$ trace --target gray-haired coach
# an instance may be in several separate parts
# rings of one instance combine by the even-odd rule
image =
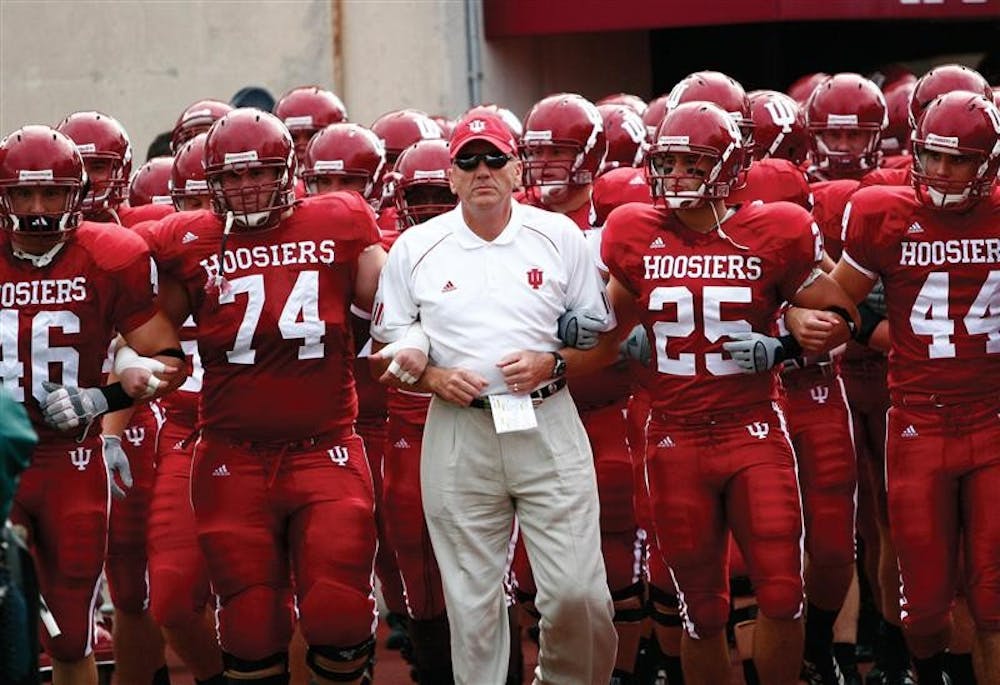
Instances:
[[[473,115],[459,122],[451,142],[450,184],[460,201],[459,207],[406,231],[393,246],[382,273],[372,319],[372,339],[384,344],[410,340],[411,325],[418,321],[429,341],[429,365],[422,370],[405,361],[412,349],[401,350],[382,379],[433,393],[422,446],[421,485],[426,520],[442,577],[449,620],[455,682],[461,685],[501,685],[506,679],[510,638],[502,583],[513,521],[516,513],[537,584],[541,634],[536,682],[607,685],[617,651],[612,609],[600,548],[598,498],[591,449],[566,385],[556,322],[567,309],[606,312],[608,329],[615,327],[599,274],[580,230],[566,217],[519,204],[511,196],[522,175],[515,143],[499,118]]]

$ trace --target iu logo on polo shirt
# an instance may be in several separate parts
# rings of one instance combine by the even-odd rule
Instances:
[[[543,285],[543,271],[538,268],[533,268],[527,272],[527,279],[528,283],[533,289],[537,290]]]

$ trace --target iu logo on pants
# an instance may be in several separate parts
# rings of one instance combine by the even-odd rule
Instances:
[[[145,427],[129,427],[124,430],[123,435],[132,445],[138,447],[143,443],[145,436]]]
[[[338,446],[327,450],[332,462],[341,467],[346,466],[349,460],[349,452],[347,448],[343,446]]]
[[[829,386],[819,385],[812,388],[811,387],[810,394],[814,401],[819,404],[824,404],[828,400],[829,394]]]
[[[766,422],[755,422],[746,426],[746,427],[750,435],[760,440],[763,440],[767,438],[769,431],[769,424]]]
[[[92,449],[88,449],[83,447],[79,447],[69,452],[72,464],[80,471],[84,471],[87,467],[91,459]]]

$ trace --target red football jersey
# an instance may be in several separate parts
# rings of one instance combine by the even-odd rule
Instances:
[[[837,261],[840,257],[842,250],[842,237],[844,211],[851,196],[859,187],[859,181],[848,179],[815,182],[811,186],[814,204],[812,211],[813,217],[823,236],[826,251],[832,260]]]
[[[911,186],[910,164],[902,167],[886,168],[877,169],[870,172],[863,176],[860,183],[860,187],[881,186]]]
[[[908,171],[912,168],[913,158],[911,155],[896,155],[892,156],[884,157],[881,162],[881,167],[885,169],[904,169]]]
[[[647,182],[643,168],[621,167],[607,172],[599,176],[593,183],[592,201],[595,213],[595,226],[603,226],[612,210],[620,206],[633,202],[651,204],[650,188]]]
[[[70,437],[44,425],[38,403],[48,394],[41,388],[44,381],[79,387],[98,387],[104,383],[102,368],[114,331],[129,332],[149,321],[156,313],[150,271],[149,251],[142,239],[116,225],[83,221],[48,265],[39,268],[13,255],[8,231],[0,231],[0,371],[5,387],[17,401],[24,402],[42,442]]]
[[[742,207],[722,223],[722,229],[700,234],[685,227],[672,212],[634,203],[614,211],[605,226],[601,254],[612,275],[636,296],[641,321],[652,343],[654,371],[649,383],[655,409],[689,415],[737,407],[778,397],[774,373],[745,375],[720,347],[733,332],[773,332],[780,305],[794,296],[816,269],[822,253],[822,239],[808,212],[792,203],[754,203]]]
[[[1000,197],[996,193],[966,213],[933,210],[919,203],[912,188],[890,186],[862,189],[852,197],[845,229],[845,261],[873,278],[883,278],[891,336],[889,383],[891,391],[963,397],[993,392],[1000,382],[1000,315]]]
[[[812,201],[809,184],[804,172],[790,161],[782,159],[768,158],[753,162],[748,173],[745,185],[733,191],[726,200],[726,205],[733,206],[757,200],[765,202],[787,201],[797,204],[808,210],[812,208]]]
[[[389,206],[379,210],[377,222],[380,229],[383,233],[392,232],[398,232],[397,218],[398,214],[394,206]]]
[[[157,221],[175,212],[175,207],[171,204],[150,204],[133,207],[123,204],[116,209],[118,217],[122,226],[132,228],[141,222],[150,221]]]
[[[273,441],[299,439],[351,427],[358,411],[352,368],[354,355],[349,313],[359,255],[368,246],[378,242],[379,235],[372,210],[357,193],[332,193],[304,199],[275,230],[231,233],[225,245],[223,282],[217,282],[223,225],[210,211],[182,212],[166,218],[149,232],[149,242],[161,272],[179,281],[186,289],[198,330],[198,347],[204,369],[199,423],[206,429],[225,432],[246,440]]]
[[[588,201],[573,211],[562,213],[568,217],[582,230],[588,230],[597,224],[594,223],[595,219],[594,207],[592,201]],[[530,192],[526,190],[519,190],[514,193],[514,199],[520,203],[530,205],[544,210],[551,211],[540,199],[539,188],[535,188]]]

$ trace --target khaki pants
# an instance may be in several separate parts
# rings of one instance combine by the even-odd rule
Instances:
[[[561,391],[535,408],[538,428],[497,436],[489,410],[455,406],[435,398],[430,405],[422,447],[421,482],[426,521],[441,573],[451,629],[452,659],[456,685],[502,685],[506,679],[510,639],[502,584],[514,515],[517,515],[538,589],[535,604],[541,615],[539,662],[534,675],[537,684],[604,685],[609,682],[616,655],[617,639],[612,621],[613,613],[600,546],[598,494],[591,450],[569,392]]]

